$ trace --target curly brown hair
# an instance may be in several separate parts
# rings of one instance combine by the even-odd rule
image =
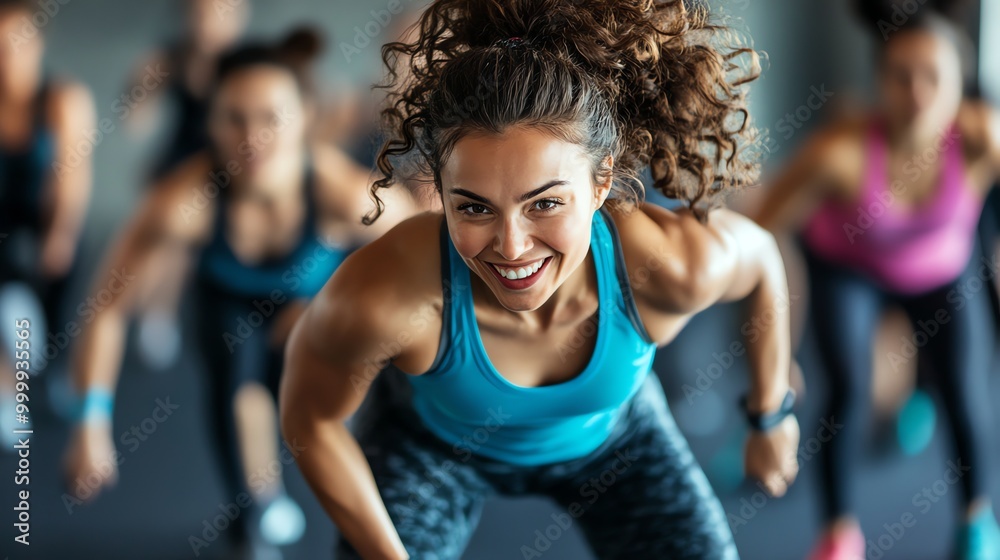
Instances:
[[[388,106],[381,111],[386,138],[376,161],[382,176],[370,189],[377,208],[363,220],[370,225],[384,209],[377,190],[418,177],[431,178],[440,193],[442,168],[456,142],[470,132],[500,133],[514,125],[541,128],[558,138],[581,145],[592,160],[594,180],[601,182],[612,174],[611,206],[628,208],[642,202],[645,193],[638,175],[649,165],[656,188],[668,197],[685,201],[699,219],[705,222],[710,209],[720,205],[720,193],[755,182],[760,165],[743,154],[754,133],[749,121],[744,84],[758,77],[757,54],[749,47],[732,46],[730,28],[710,22],[708,10],[700,5],[689,7],[681,0],[435,0],[421,16],[413,42],[391,42],[382,47],[382,58],[389,71],[387,81],[377,87],[389,89]]]

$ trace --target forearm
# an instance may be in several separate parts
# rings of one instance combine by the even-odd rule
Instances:
[[[116,307],[99,310],[91,323],[83,331],[74,355],[73,380],[77,395],[83,395],[90,389],[101,389],[114,394],[120,370],[126,334],[127,318],[123,310]]]
[[[341,421],[331,421],[320,429],[304,430],[289,429],[286,422],[284,429],[286,439],[303,445],[305,449],[297,459],[300,469],[324,508],[345,539],[367,560],[395,560],[409,558],[390,519],[380,496],[369,465],[357,441]]]
[[[751,371],[747,406],[750,411],[759,412],[777,410],[788,391],[791,353],[790,318],[790,301],[783,263],[776,245],[772,241],[762,256],[758,283],[745,302],[745,312],[748,317],[744,324],[743,333],[746,337],[749,363]]]

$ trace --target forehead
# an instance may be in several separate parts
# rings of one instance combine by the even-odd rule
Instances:
[[[295,78],[289,70],[273,65],[261,64],[244,68],[236,71],[225,78],[217,93],[216,98],[225,102],[249,106],[270,106],[276,104],[296,102],[298,97],[298,88]]]
[[[893,64],[921,63],[926,64],[941,64],[948,61],[949,54],[957,54],[950,42],[934,33],[926,30],[914,30],[902,32],[888,43],[886,50],[886,61]]]
[[[559,139],[550,133],[536,128],[514,127],[500,134],[474,133],[465,136],[457,141],[441,172],[443,185],[447,187],[459,187],[472,191],[480,191],[502,187],[513,192],[529,191],[552,179],[563,179],[569,181],[576,179],[589,178],[589,163],[582,147],[577,144]]]

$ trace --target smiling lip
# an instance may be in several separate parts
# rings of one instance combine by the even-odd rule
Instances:
[[[510,279],[501,275],[493,263],[487,263],[488,267],[493,274],[504,287],[511,290],[523,290],[529,288],[537,282],[544,272],[552,257],[546,257],[542,262],[537,271],[529,276],[519,279]],[[501,268],[509,269],[525,268],[527,267],[515,267],[501,266]]]

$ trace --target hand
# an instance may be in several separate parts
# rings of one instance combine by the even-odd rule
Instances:
[[[64,466],[67,486],[71,495],[81,501],[88,502],[95,498],[103,488],[112,486],[117,482],[118,472],[118,458],[112,436],[110,423],[105,420],[93,420],[80,423],[74,428],[69,447],[64,458]]]
[[[797,453],[800,434],[799,426],[794,415],[789,415],[779,424],[767,432],[751,431],[745,447],[745,470],[747,475],[762,482],[769,493],[776,498],[782,496],[794,480],[798,471]]]

